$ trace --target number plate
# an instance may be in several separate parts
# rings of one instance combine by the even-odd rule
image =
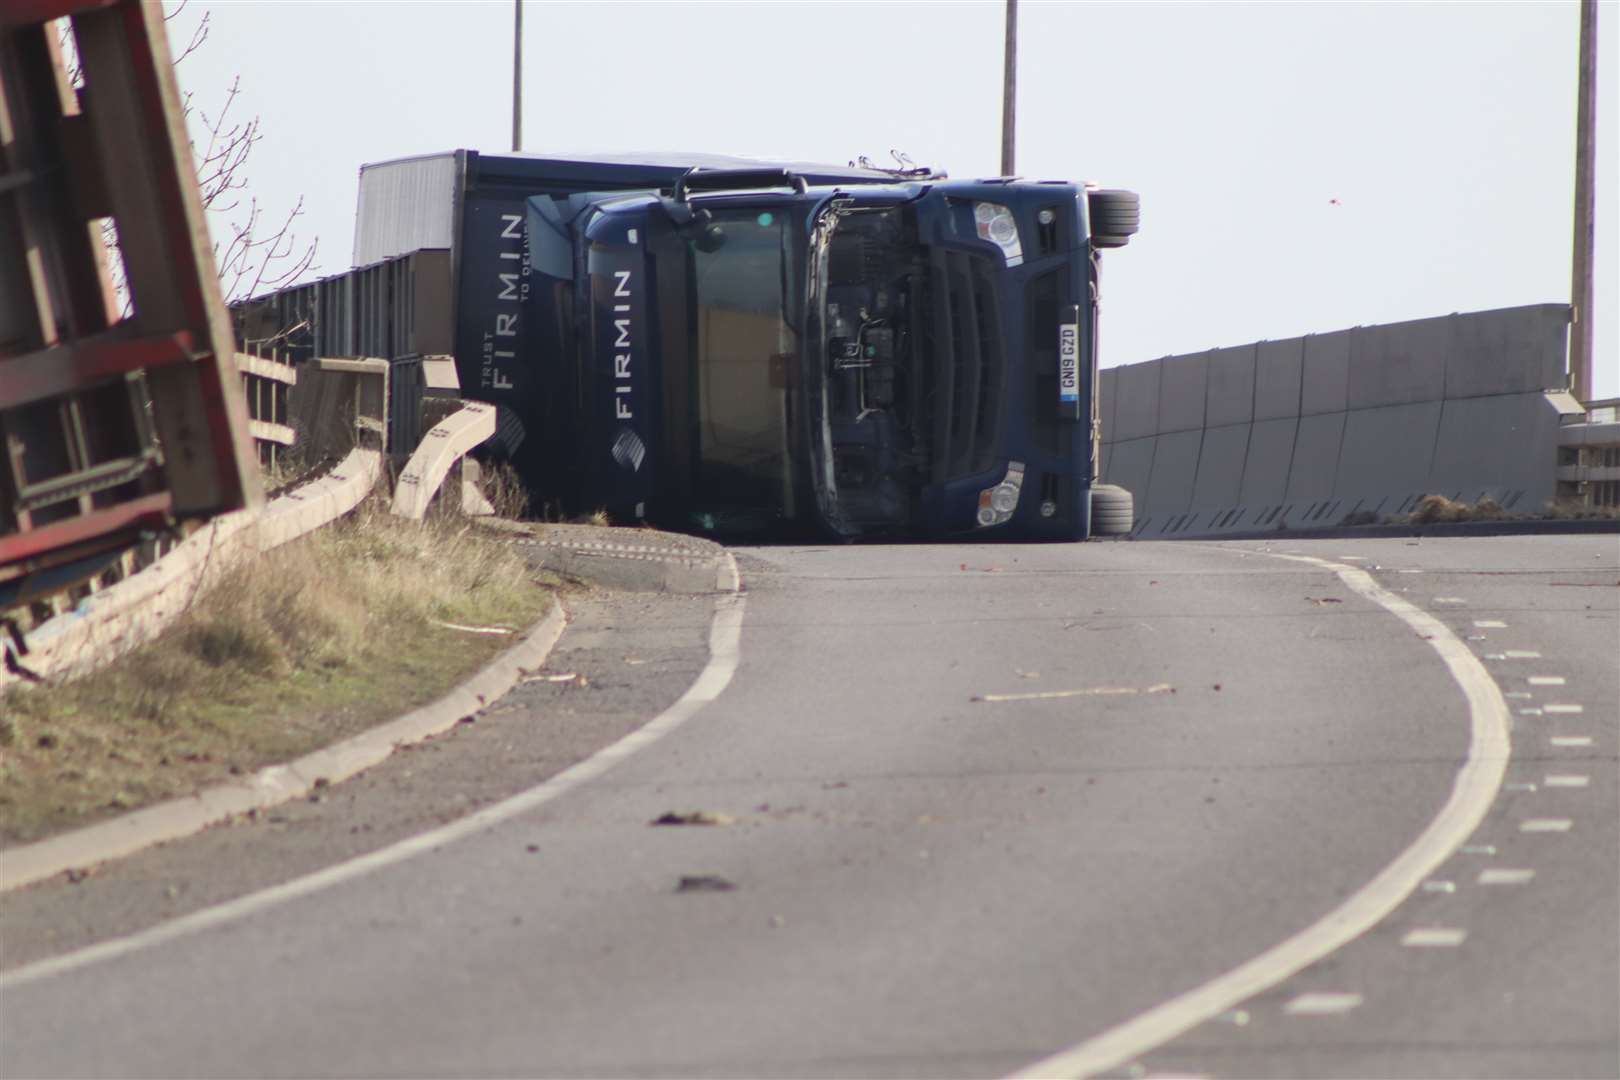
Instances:
[[[1059,404],[1065,415],[1078,415],[1080,380],[1079,323],[1067,323],[1059,326],[1058,359],[1058,376]]]

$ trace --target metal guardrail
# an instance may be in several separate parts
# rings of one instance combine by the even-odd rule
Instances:
[[[244,358],[251,375],[287,389],[286,412],[278,414],[294,422],[262,421],[297,432],[300,437],[284,446],[305,462],[337,457],[337,465],[324,475],[271,501],[268,505],[219,515],[184,539],[147,540],[141,549],[114,555],[94,587],[82,583],[66,594],[43,579],[41,598],[31,601],[42,619],[27,627],[12,619],[0,649],[0,689],[13,682],[70,678],[106,663],[157,635],[233,566],[323,526],[349,512],[376,488],[383,474],[389,366],[381,360],[327,360],[304,366],[303,377],[287,382],[286,373],[253,358]],[[302,405],[308,424],[299,428],[296,417]],[[302,387],[306,392],[301,402],[291,391]]]

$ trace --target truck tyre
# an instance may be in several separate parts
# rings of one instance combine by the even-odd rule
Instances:
[[[1132,494],[1124,488],[1110,484],[1094,484],[1091,489],[1091,527],[1093,535],[1104,536],[1128,535],[1132,529],[1134,521],[1134,502]]]
[[[1088,191],[1088,204],[1093,245],[1100,248],[1116,248],[1125,246],[1131,236],[1138,232],[1140,221],[1140,203],[1138,193],[1124,190],[1099,189]]]

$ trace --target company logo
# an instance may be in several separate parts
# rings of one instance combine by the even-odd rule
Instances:
[[[633,472],[638,471],[646,455],[646,448],[641,438],[631,429],[622,428],[611,449],[612,457],[620,466]]]

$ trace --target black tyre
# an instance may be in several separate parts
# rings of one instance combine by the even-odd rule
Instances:
[[[1140,201],[1137,192],[1113,189],[1099,189],[1088,191],[1088,204],[1093,245],[1102,248],[1116,248],[1125,246],[1131,236],[1138,232],[1140,221]]]
[[[1124,488],[1109,484],[1094,484],[1091,489],[1091,532],[1097,536],[1129,535],[1134,523],[1134,502],[1132,494]]]

